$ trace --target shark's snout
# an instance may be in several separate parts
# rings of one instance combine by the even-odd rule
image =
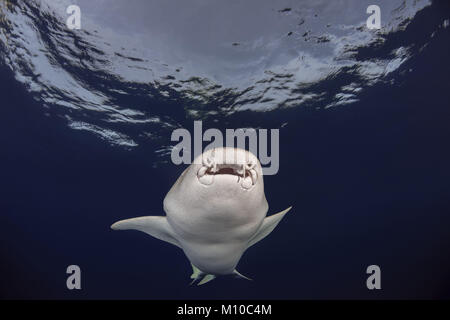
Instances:
[[[202,159],[202,165],[197,173],[197,177],[200,183],[204,185],[209,185],[213,184],[216,177],[222,175],[231,175],[236,177],[236,182],[244,189],[248,190],[257,183],[258,175],[256,168],[258,160],[248,156],[244,157],[240,154],[246,151],[235,149],[222,149],[219,151],[213,150],[209,153],[205,153]]]

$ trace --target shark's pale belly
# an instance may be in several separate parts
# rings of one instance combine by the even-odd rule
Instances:
[[[231,274],[236,267],[242,255],[246,248],[246,246],[241,243],[227,243],[205,244],[200,244],[185,242],[183,245],[183,251],[191,262],[195,266],[205,273],[219,275]]]
[[[179,216],[172,214],[168,214],[167,218],[183,250],[190,261],[203,272],[213,274],[231,274],[236,267],[250,240],[260,227],[266,213],[261,213],[261,215],[247,220],[243,223],[238,219],[225,222],[220,219],[214,219],[214,216],[210,216],[210,219],[202,219],[196,222],[195,215],[187,220],[185,215]]]

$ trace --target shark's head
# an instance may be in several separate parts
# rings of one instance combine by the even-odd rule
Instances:
[[[165,199],[165,208],[168,213],[175,211],[204,212],[209,215],[215,212],[232,212],[231,216],[237,215],[246,220],[255,214],[261,216],[266,214],[268,207],[264,192],[262,169],[259,161],[255,155],[243,149],[225,147],[210,149],[198,157],[194,161],[179,178]]]

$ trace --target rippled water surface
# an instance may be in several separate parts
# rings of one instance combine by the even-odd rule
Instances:
[[[288,117],[277,121],[261,121],[261,113],[300,108],[328,109],[339,108],[358,102],[367,90],[380,83],[397,84],[414,69],[407,69],[395,78],[406,61],[419,54],[431,39],[416,34],[419,41],[409,35],[407,28],[419,11],[431,4],[427,1],[387,1],[380,3],[383,9],[382,28],[376,32],[365,27],[367,17],[365,1],[330,2],[298,1],[207,1],[96,1],[76,0],[82,11],[82,29],[71,31],[66,27],[66,9],[73,1],[40,0],[36,1],[2,1],[3,43],[2,56],[15,75],[46,108],[43,112],[63,118],[72,129],[90,131],[111,143],[130,148],[157,141],[161,151],[168,148],[168,132],[195,119],[224,123],[248,110],[255,112],[254,120],[248,119],[244,126],[276,127],[289,123]],[[448,24],[443,21],[432,31],[437,33]]]

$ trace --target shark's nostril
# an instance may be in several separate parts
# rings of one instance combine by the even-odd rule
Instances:
[[[198,177],[200,178],[206,174],[208,168],[204,166],[202,166],[199,170],[197,174]]]
[[[247,162],[245,166],[246,170],[250,170],[255,168],[256,164],[253,160],[249,160],[249,162]]]
[[[198,172],[197,177],[200,183],[204,185],[211,185],[214,181],[214,175],[212,174],[207,174],[207,169],[206,167],[202,167]]]
[[[243,176],[244,178],[245,174],[245,166],[243,163],[242,166],[239,167],[236,171],[237,174]]]
[[[213,167],[215,164],[214,160],[212,159],[208,156],[209,157],[203,157],[202,161],[204,166],[208,167],[209,168]]]
[[[247,176],[243,178],[241,184],[242,188],[246,189],[250,189],[253,185],[252,178],[248,176]]]
[[[256,185],[257,179],[257,174],[255,170],[253,169],[249,169],[251,170],[246,170],[245,173],[242,178],[241,182],[241,186],[245,189],[249,189],[253,186]]]
[[[251,169],[250,171],[249,169],[252,181],[252,184],[255,185],[257,181],[257,174],[255,170]]]

